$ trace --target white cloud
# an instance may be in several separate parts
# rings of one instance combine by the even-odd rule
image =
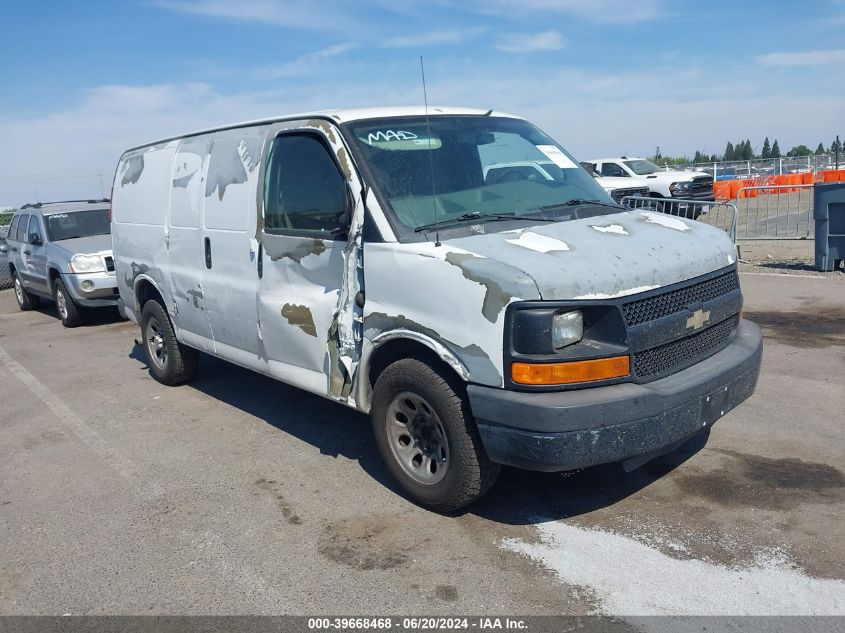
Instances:
[[[224,19],[273,24],[285,27],[305,30],[326,31],[344,30],[355,27],[358,22],[350,17],[347,4],[339,2],[323,2],[318,5],[308,0],[155,0],[155,5],[161,8],[183,13]]]
[[[342,55],[361,47],[357,41],[337,44],[315,51],[304,54],[289,62],[274,66],[265,66],[254,69],[251,74],[258,79],[264,80],[306,75],[316,72],[322,62]]]
[[[665,0],[496,0],[476,0],[473,4],[477,10],[484,13],[503,14],[514,16],[522,16],[528,13],[543,13],[575,16],[600,23],[611,24],[630,24],[656,20],[668,16]]]
[[[760,63],[767,66],[784,67],[796,67],[817,66],[838,65],[845,64],[845,49],[831,49],[827,50],[816,50],[800,52],[779,52],[758,56],[757,59]]]
[[[564,40],[560,33],[556,31],[550,30],[537,33],[518,33],[508,34],[500,37],[496,45],[499,50],[512,53],[527,53],[539,51],[551,51],[561,49],[564,45]]]
[[[379,43],[382,48],[407,48],[428,46],[442,44],[460,44],[476,38],[486,30],[481,27],[458,30],[436,30],[416,35],[404,36],[389,38]]]
[[[524,116],[556,138],[580,160],[607,154],[650,154],[658,144],[667,155],[699,150],[720,154],[728,140],[750,138],[756,145],[767,135],[784,149],[800,143],[813,145],[842,133],[842,114],[845,110],[845,67],[833,68],[823,88],[814,74],[797,71],[789,83],[771,73],[748,74],[746,68],[712,70],[708,67],[665,66],[634,73],[605,74],[590,68],[543,67],[536,72],[514,72],[503,66],[488,67],[470,59],[435,57],[427,66],[429,100],[434,104],[492,108]],[[387,63],[380,73],[347,62],[317,67],[323,70],[273,82],[273,89],[226,92],[227,79],[221,79],[219,87],[206,83],[167,84],[142,86],[110,85],[89,90],[78,101],[64,100],[52,114],[0,113],[0,199],[15,205],[35,199],[98,197],[108,193],[117,158],[128,147],[202,128],[275,115],[332,108],[380,105],[420,105],[422,98],[416,66],[407,73],[402,62]],[[337,59],[347,44],[310,53],[311,58]],[[794,112],[813,112],[796,126]],[[644,90],[642,86],[661,86],[660,90]]]

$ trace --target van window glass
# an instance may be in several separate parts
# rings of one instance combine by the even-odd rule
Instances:
[[[485,215],[543,216],[555,222],[575,218],[570,201],[593,201],[611,206],[612,200],[587,172],[551,138],[524,120],[505,117],[437,115],[427,122],[425,117],[395,117],[354,121],[343,126],[359,160],[364,163],[372,185],[380,194],[399,234],[404,237],[413,237],[415,229],[433,224],[435,204],[439,221],[460,220],[465,214],[484,222]],[[614,214],[615,208],[598,206],[589,210],[594,214]]]
[[[34,234],[38,236],[39,241],[43,242],[43,237],[41,229],[40,221],[36,215],[31,215],[29,225],[27,236],[27,242],[32,243],[31,236]]]
[[[344,178],[323,144],[313,135],[281,135],[274,141],[266,174],[265,191],[265,230],[270,233],[301,234],[325,233],[327,237],[344,223],[344,216],[347,212],[347,190]]]
[[[14,216],[10,225],[8,229],[7,235],[8,239],[15,240],[16,238],[16,230],[18,222],[20,216]]]
[[[51,242],[96,235],[105,235],[110,234],[109,209],[95,209],[93,210],[77,211],[45,215],[46,232]]]
[[[603,163],[601,170],[601,175],[605,177],[627,177],[628,175],[621,166],[615,163]]]
[[[26,230],[28,225],[29,219],[29,214],[19,216],[15,239],[19,242],[26,242]]]

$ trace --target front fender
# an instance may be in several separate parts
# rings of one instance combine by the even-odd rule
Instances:
[[[372,359],[375,352],[387,342],[402,339],[422,344],[433,351],[465,381],[469,380],[470,373],[468,369],[449,348],[439,341],[425,334],[404,328],[400,328],[378,334],[372,340],[364,338],[360,361],[356,375],[355,396],[356,408],[367,414],[371,407],[372,387],[368,378]]]

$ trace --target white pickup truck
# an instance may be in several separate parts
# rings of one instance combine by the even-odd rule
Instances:
[[[710,201],[714,200],[712,176],[702,172],[665,171],[647,159],[623,156],[618,158],[593,159],[586,161],[600,178],[628,179],[630,186],[644,186],[648,188],[650,197]]]

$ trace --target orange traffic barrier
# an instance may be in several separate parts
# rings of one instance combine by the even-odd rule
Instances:
[[[808,185],[809,184],[814,184],[815,180],[815,175],[811,172],[808,172],[801,174],[802,178],[802,184]]]
[[[839,170],[828,170],[821,172],[822,176],[821,182],[845,182],[845,169],[841,169]]]
[[[731,192],[730,181],[718,181],[714,183],[714,196],[716,200],[731,200]]]

